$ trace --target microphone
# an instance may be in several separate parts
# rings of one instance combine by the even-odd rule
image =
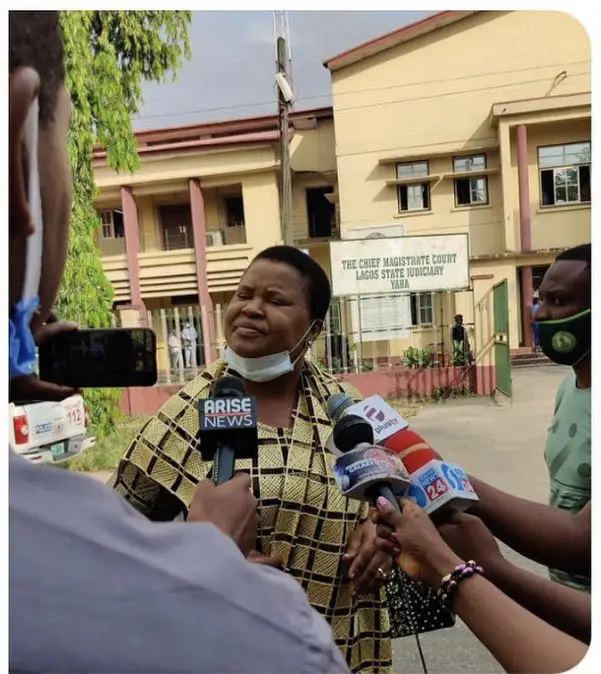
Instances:
[[[336,422],[347,415],[357,415],[372,425],[374,436],[374,442],[378,445],[384,445],[384,441],[409,425],[407,421],[391,406],[378,395],[368,397],[359,402],[355,402],[348,393],[336,393],[329,397],[326,404],[326,410],[330,419]],[[339,454],[338,449],[333,442],[333,434],[327,444],[329,449],[335,454]]]
[[[235,459],[253,458],[257,454],[258,444],[256,403],[255,399],[245,394],[244,385],[241,379],[229,376],[216,381],[211,398],[199,400],[200,434],[200,448],[202,460],[213,460],[213,481],[218,485],[230,480],[235,472]]]
[[[401,459],[411,478],[411,483],[404,496],[412,499],[430,515],[442,509],[463,511],[473,506],[478,497],[466,473],[461,467],[439,459],[437,454],[419,434],[409,429],[407,424],[403,427],[393,427],[393,431],[380,443]],[[327,409],[332,419],[336,421],[357,406],[349,395],[344,393],[334,395],[328,400]],[[371,400],[380,396],[373,396],[365,401]]]
[[[336,423],[333,433],[335,444],[341,453],[334,462],[334,471],[337,484],[342,494],[351,498],[370,501],[374,505],[379,497],[384,497],[398,510],[398,500],[410,485],[410,477],[401,460],[391,452],[380,446],[374,444],[374,432],[371,424],[357,415],[346,415]]]

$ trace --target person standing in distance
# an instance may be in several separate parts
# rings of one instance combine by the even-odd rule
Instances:
[[[201,481],[191,504],[187,523],[157,523],[148,521],[111,490],[87,477],[33,465],[10,451],[9,456],[9,672],[177,672],[181,673],[348,672],[325,620],[312,610],[299,584],[272,568],[247,562],[245,557],[255,548],[258,519],[249,475],[238,475],[220,487],[207,480]],[[60,390],[46,387],[33,375],[36,356],[35,341],[55,302],[66,259],[72,184],[67,149],[70,113],[58,11],[10,11],[9,20],[9,376],[26,400],[45,391],[55,400]]]
[[[546,440],[545,457],[550,479],[550,505],[576,513],[582,510],[591,500],[591,246],[590,242],[565,251],[558,256],[545,275],[539,290],[539,301],[536,317],[536,329],[541,349],[547,357],[556,363],[570,366],[572,370],[561,384],[556,397],[554,415]],[[550,569],[551,578],[574,588],[590,592],[590,577],[570,575],[562,571]]]

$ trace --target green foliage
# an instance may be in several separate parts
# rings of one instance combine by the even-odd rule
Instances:
[[[143,417],[123,417],[118,420],[116,428],[93,446],[72,458],[57,464],[49,464],[62,468],[74,471],[81,472],[114,471],[128,446],[147,419]]]
[[[108,164],[117,171],[131,173],[140,165],[131,118],[137,114],[143,101],[142,84],[146,80],[163,81],[169,74],[174,77],[183,60],[191,56],[188,33],[191,11],[61,11],[60,16],[64,39],[67,79],[66,83],[72,99],[72,118],[69,139],[69,149],[74,181],[74,195],[67,265],[57,306],[57,315],[63,320],[73,321],[84,327],[109,327],[112,323],[112,288],[102,269],[101,256],[95,241],[101,222],[92,203],[96,193],[93,176],[93,151],[95,143],[101,143],[106,150]],[[93,390],[85,393],[95,431],[100,438],[113,428],[120,392],[113,390]]]
[[[423,368],[429,368],[434,366],[434,355],[429,351],[413,347],[409,347],[403,354],[403,361],[406,367],[414,369]]]

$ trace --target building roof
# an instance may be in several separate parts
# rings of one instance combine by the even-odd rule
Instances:
[[[323,65],[332,72],[336,71],[394,47],[464,19],[479,12],[473,11],[443,11],[435,14],[364,43],[330,58],[324,61]]]
[[[218,122],[168,127],[137,131],[135,135],[138,143],[138,150],[142,153],[163,152],[171,150],[191,149],[195,147],[243,144],[279,139],[278,116],[274,114],[269,116],[242,118]],[[318,119],[328,119],[333,117],[333,111],[331,107],[290,112],[289,119],[293,129],[306,129],[315,125]],[[107,155],[102,146],[97,145],[94,150],[94,157],[99,160]]]

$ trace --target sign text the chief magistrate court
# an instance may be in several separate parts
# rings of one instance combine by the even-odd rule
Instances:
[[[403,292],[422,292],[466,289],[469,285],[469,262],[467,234],[417,236],[338,241],[331,243],[331,264],[333,292],[334,296]]]

